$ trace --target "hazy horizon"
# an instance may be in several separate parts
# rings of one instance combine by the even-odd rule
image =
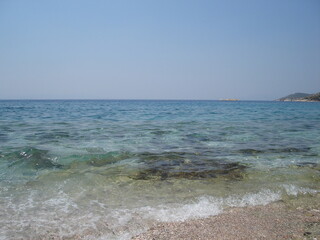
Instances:
[[[296,92],[315,93],[320,91],[320,2],[316,0],[255,1],[251,0],[237,1],[180,0],[172,1],[81,1],[17,1],[0,1],[0,99],[39,99],[54,100],[58,99],[153,100],[215,100],[233,98],[244,100],[274,100]]]
[[[141,98],[93,98],[14,98],[0,99],[0,101],[22,101],[24,100],[29,101],[27,100],[34,101],[64,101],[78,101],[84,100],[93,101],[97,100],[97,101],[101,100],[102,101],[150,101],[221,101],[228,100],[249,101],[272,101],[289,96],[290,95],[300,93],[305,94],[305,93],[299,92],[295,92],[272,99],[238,99],[230,98],[210,99],[190,99],[178,98],[174,99],[174,98],[169,99],[162,98],[164,99],[148,98],[150,99],[146,98],[145,99]],[[319,92],[315,92],[313,93],[306,93],[308,94],[315,94]]]

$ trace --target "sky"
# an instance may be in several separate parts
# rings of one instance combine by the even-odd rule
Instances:
[[[314,0],[130,0],[58,0],[54,1],[32,0],[0,0],[0,99],[208,99],[237,98],[243,100],[272,100],[296,92],[316,93],[320,91],[320,0]]]

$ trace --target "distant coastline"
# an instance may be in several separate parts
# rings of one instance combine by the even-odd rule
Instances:
[[[291,94],[287,96],[274,100],[276,101],[282,101],[289,102],[287,101],[294,102],[319,102],[320,100],[320,92],[314,94],[302,93],[297,93]]]
[[[232,98],[228,99],[220,99],[220,101],[241,101],[239,99],[235,99]]]

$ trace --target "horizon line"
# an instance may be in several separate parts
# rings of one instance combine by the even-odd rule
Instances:
[[[154,98],[156,99],[131,98],[133,99],[127,98],[129,99],[123,98],[109,98],[111,99],[105,98],[17,98],[1,99],[0,97],[0,101],[80,101],[82,100],[95,101],[99,100],[104,101],[228,101],[232,102],[243,101],[276,101],[274,100],[265,100],[247,99],[243,99],[229,100],[229,98],[217,99],[158,99]]]

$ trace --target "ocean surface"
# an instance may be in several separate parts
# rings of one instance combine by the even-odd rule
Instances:
[[[320,103],[239,101],[235,102],[211,101],[166,101],[88,100],[22,101],[0,101],[0,239],[66,239],[71,238],[92,239],[128,239],[145,230],[156,221],[177,221],[219,214],[229,207],[267,204],[271,202],[315,194],[320,191]]]

